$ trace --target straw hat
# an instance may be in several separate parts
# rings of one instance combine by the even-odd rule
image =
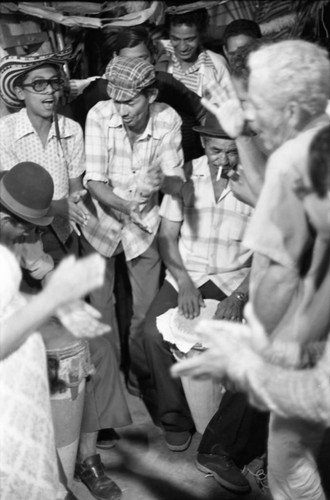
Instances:
[[[22,56],[10,55],[3,57],[0,62],[0,96],[7,105],[11,107],[22,107],[22,102],[17,98],[15,90],[15,79],[28,72],[46,64],[57,65],[61,65],[70,59],[71,51],[71,47],[68,47],[63,50],[56,53],[44,54],[36,53]]]

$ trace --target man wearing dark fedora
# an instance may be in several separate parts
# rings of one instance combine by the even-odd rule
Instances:
[[[214,299],[221,301],[217,313],[219,317],[241,322],[243,308],[247,300],[248,282],[252,255],[242,244],[243,235],[253,210],[235,198],[230,187],[229,177],[235,173],[238,162],[238,156],[235,142],[227,136],[219,126],[217,121],[209,112],[203,127],[194,128],[200,133],[205,149],[205,155],[192,161],[186,170],[187,180],[182,189],[185,201],[164,196],[160,210],[161,218],[159,237],[160,252],[167,269],[165,281],[149,310],[145,325],[145,348],[156,395],[155,405],[158,409],[158,417],[165,432],[165,439],[170,451],[183,451],[189,446],[194,425],[187,403],[183,394],[181,382],[170,377],[169,367],[174,363],[174,359],[156,326],[156,318],[169,309],[178,306],[179,312],[187,318],[193,319],[199,315],[205,299]],[[236,491],[244,492],[249,489],[248,483],[238,469],[239,483]]]
[[[54,269],[53,258],[44,252],[43,247],[39,234],[35,231],[36,227],[46,227],[53,222],[53,217],[48,215],[53,195],[54,186],[50,174],[41,166],[32,162],[21,162],[8,171],[1,173],[0,188],[0,242],[13,250],[23,267],[35,278],[39,280],[49,277],[49,273]],[[89,344],[96,373],[90,377],[87,384],[78,453],[76,475],[87,485],[94,497],[100,500],[120,500],[121,492],[117,485],[105,473],[100,457],[96,452],[96,442],[98,431],[103,428],[131,423],[129,413],[119,378],[119,371],[114,353],[107,339],[103,337],[89,339]]]

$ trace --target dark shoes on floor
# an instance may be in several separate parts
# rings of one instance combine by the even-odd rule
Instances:
[[[116,446],[117,442],[120,438],[116,431],[111,428],[107,428],[109,429],[103,429],[98,432],[97,442],[96,444],[97,448],[105,450],[108,450]]]
[[[236,493],[247,493],[252,489],[247,479],[239,468],[238,468],[230,457],[224,455],[204,454],[199,453],[197,456],[196,465],[200,471],[211,474],[218,483],[229,490]]]
[[[188,448],[190,444],[192,439],[192,434],[188,431],[178,432],[174,432],[166,431],[165,434],[165,441],[167,446],[171,451],[178,452],[184,451]]]
[[[104,467],[98,454],[87,458],[85,461],[76,464],[75,475],[76,478],[81,480],[88,488],[93,496],[98,500],[120,500],[122,495],[121,491],[114,481],[111,480],[105,473]]]

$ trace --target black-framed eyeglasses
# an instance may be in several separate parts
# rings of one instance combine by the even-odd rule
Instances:
[[[50,79],[38,79],[32,82],[32,83],[23,84],[19,85],[23,88],[30,87],[36,92],[39,93],[44,92],[47,88],[49,84],[54,91],[58,91],[62,89],[65,83],[64,79],[60,78],[52,78]]]

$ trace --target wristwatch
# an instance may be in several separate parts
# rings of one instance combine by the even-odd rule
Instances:
[[[243,302],[247,302],[248,300],[248,294],[246,293],[238,292],[234,292],[235,297],[239,300]]]

